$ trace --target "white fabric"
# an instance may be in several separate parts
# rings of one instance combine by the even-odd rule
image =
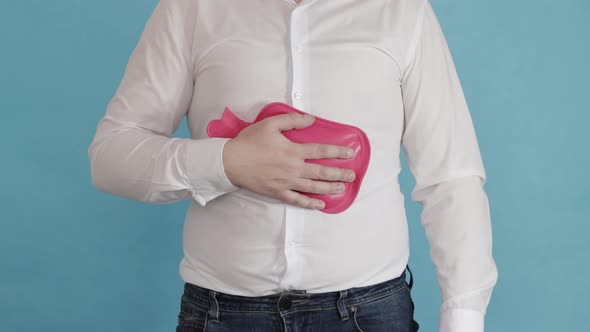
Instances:
[[[162,0],[155,8],[128,63],[124,75],[89,148],[93,183],[104,192],[156,205],[192,198],[186,217],[184,232],[184,256],[180,264],[180,275],[187,282],[226,293],[247,296],[262,296],[293,288],[319,293],[375,284],[399,276],[408,262],[409,248],[404,198],[398,183],[402,145],[416,183],[410,196],[423,206],[422,218],[442,292],[441,331],[483,331],[483,319],[497,276],[492,250],[489,203],[483,187],[486,176],[469,110],[444,36],[430,3],[424,0],[304,0],[298,5],[292,0],[200,0]],[[295,207],[233,185],[225,176],[222,153],[226,138],[207,138],[206,127],[210,120],[219,118],[226,106],[244,120],[252,122],[265,103],[280,101],[326,119],[355,125],[367,132],[372,148],[370,164],[355,203],[343,213],[331,214]],[[171,137],[186,115],[192,139]]]

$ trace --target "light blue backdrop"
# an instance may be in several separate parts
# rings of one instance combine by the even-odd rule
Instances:
[[[181,227],[188,201],[167,205],[149,205],[103,194],[91,185],[87,152],[96,125],[121,78],[128,58],[157,0],[104,0],[100,1],[46,0],[0,1],[0,153],[0,208],[0,331],[173,331],[182,285],[177,269],[181,254]],[[585,0],[500,0],[494,1],[432,0],[450,44],[474,120],[488,177],[486,187],[490,200],[495,242],[494,250],[500,276],[486,319],[486,331],[586,331],[590,292],[589,239],[590,227],[590,180],[588,82],[590,75],[590,3]],[[407,210],[411,225],[412,247],[411,265],[415,273],[416,316],[424,331],[435,331],[438,318],[439,292],[424,233],[419,221],[420,206],[408,199]],[[407,196],[414,183],[406,166],[400,179]],[[176,136],[187,137],[186,123]]]

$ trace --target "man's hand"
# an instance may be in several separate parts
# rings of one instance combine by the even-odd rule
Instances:
[[[307,119],[303,115],[294,112],[268,117],[245,128],[235,137],[226,142],[223,151],[223,161],[226,175],[232,184],[266,196],[278,199],[287,203],[305,208],[322,209],[325,205],[322,200],[310,198],[298,192],[303,192],[321,194],[341,193],[344,189],[344,185],[341,181],[353,181],[355,177],[354,171],[349,169],[325,166],[314,163],[305,162],[305,159],[346,158],[353,157],[354,150],[348,147],[328,144],[310,143],[295,143],[286,138],[280,131],[295,129],[302,129],[313,124],[314,117]]]

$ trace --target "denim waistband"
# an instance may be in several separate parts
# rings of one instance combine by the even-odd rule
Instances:
[[[209,309],[214,313],[213,320],[219,311],[244,312],[292,312],[308,310],[323,310],[338,309],[342,316],[347,316],[347,307],[366,302],[374,301],[392,294],[412,285],[412,274],[407,266],[410,277],[410,283],[406,283],[406,272],[404,271],[399,277],[372,285],[361,287],[356,287],[343,290],[321,293],[309,293],[304,290],[286,290],[282,292],[270,295],[255,297],[251,297],[228,294],[212,290],[188,283],[184,284],[184,297],[194,304]]]

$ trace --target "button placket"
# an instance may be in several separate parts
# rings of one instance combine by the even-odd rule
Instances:
[[[298,245],[301,241],[303,233],[305,209],[290,204],[286,204],[285,219],[285,232],[284,247],[287,266],[280,284],[280,288],[288,289],[299,283],[302,271],[301,264],[303,262]],[[304,111],[305,89],[305,85],[304,74],[307,69],[305,66],[305,62],[301,54],[301,44],[306,32],[307,24],[305,16],[304,7],[300,5],[292,11],[291,15],[290,38],[292,65],[292,82],[291,95],[293,108],[294,107]]]
[[[285,237],[285,243],[284,250],[287,266],[282,279],[280,283],[280,287],[285,290],[292,289],[294,285],[298,283],[301,277],[302,268],[301,267],[302,260],[300,250],[298,247],[298,241],[295,239],[301,239],[303,231],[303,216],[305,212],[304,209],[290,204],[286,204]]]
[[[303,48],[302,44],[306,35],[307,21],[303,5],[293,9],[291,16],[290,40],[292,71],[292,93],[291,95],[293,106],[301,110],[304,108],[305,87],[305,71],[307,70],[305,60],[303,54]]]

